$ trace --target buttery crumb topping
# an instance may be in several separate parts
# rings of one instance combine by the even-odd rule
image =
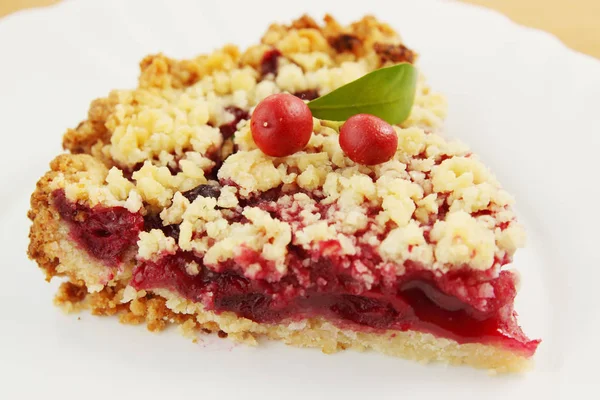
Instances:
[[[158,215],[163,225],[178,225],[179,237],[168,237],[159,228],[140,233],[137,258],[148,261],[179,250],[192,251],[203,258],[206,267],[218,270],[231,261],[249,278],[261,274],[274,281],[288,273],[286,258],[290,246],[298,246],[312,256],[327,243],[337,256],[348,259],[347,266],[368,285],[374,277],[357,259],[369,249],[375,255],[376,267],[404,274],[406,261],[440,273],[459,268],[496,271],[524,242],[524,232],[511,209],[512,200],[488,169],[463,144],[446,139],[440,132],[446,112],[444,97],[430,90],[424,77],[420,75],[414,106],[408,120],[395,128],[399,143],[394,159],[376,166],[357,165],[344,155],[338,142],[338,134],[315,119],[312,136],[305,150],[281,159],[267,156],[255,146],[248,122],[254,107],[268,95],[281,92],[299,93],[309,91],[322,95],[373,70],[397,62],[414,60],[415,55],[405,47],[393,30],[369,17],[344,28],[328,16],[323,27],[304,17],[291,26],[272,25],[259,44],[242,53],[232,45],[192,60],[176,61],[161,55],[147,57],[142,63],[142,75],[137,89],[115,91],[106,99],[95,102],[86,121],[65,136],[65,145],[72,150],[89,152],[108,166],[80,172],[76,180],[67,180],[59,174],[53,181],[53,188],[64,188],[67,199],[91,205],[122,206],[135,213]],[[190,198],[186,193],[201,185],[211,185],[219,189],[218,195]],[[189,275],[198,275],[198,264],[185,268]],[[227,136],[225,126],[231,126],[233,137]],[[275,61],[264,62],[268,53]]]

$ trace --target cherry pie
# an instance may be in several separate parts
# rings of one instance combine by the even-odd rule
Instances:
[[[256,104],[273,93],[287,92],[308,101],[379,68],[401,62],[415,62],[416,54],[402,44],[394,30],[370,16],[344,27],[327,15],[322,26],[306,15],[287,26],[272,24],[259,43],[242,52],[232,45],[194,59],[177,61],[160,54],[144,58],[137,89],[117,90],[91,104],[87,120],[65,134],[63,145],[70,152],[57,157],[31,197],[29,254],[48,275],[67,277],[55,300],[68,309],[90,308],[94,314],[118,314],[124,323],[147,323],[151,331],[177,322],[185,332],[209,331],[251,344],[263,336],[297,346],[318,347],[328,354],[345,348],[370,349],[415,360],[448,362],[502,371],[524,371],[540,341],[527,339],[517,323],[513,305],[519,275],[504,268],[524,241],[524,232],[511,208],[513,200],[484,165],[464,145],[440,135],[446,106],[443,97],[431,90],[421,75],[410,117],[394,129],[399,143],[393,159],[371,167],[354,163],[341,150],[337,132],[314,118],[312,135],[305,149],[285,157],[268,157],[254,144],[249,121]]]

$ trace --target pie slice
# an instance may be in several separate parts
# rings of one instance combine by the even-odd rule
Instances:
[[[251,344],[263,336],[297,346],[318,347],[328,354],[345,348],[368,349],[420,361],[440,361],[502,371],[524,371],[540,341],[527,339],[517,323],[513,305],[519,275],[505,268],[524,241],[524,232],[511,208],[513,200],[484,165],[463,145],[440,135],[445,111],[444,97],[432,91],[420,75],[414,105],[408,119],[395,128],[399,148],[391,160],[371,167],[354,163],[341,150],[336,131],[315,118],[312,137],[304,150],[285,157],[269,157],[256,147],[250,129],[249,118],[256,103],[273,93],[288,92],[308,101],[376,69],[417,58],[390,27],[369,16],[346,27],[327,16],[321,26],[305,15],[288,26],[272,24],[259,43],[242,53],[232,45],[194,59],[177,61],[158,54],[144,58],[137,89],[115,91],[91,104],[87,120],[65,134],[63,145],[70,153],[57,156],[32,195],[29,256],[46,272],[47,278],[66,277],[56,300],[68,309],[90,308],[93,314],[118,314],[124,323],[147,323],[149,330],[160,330],[170,323],[179,323],[185,332],[209,331]]]

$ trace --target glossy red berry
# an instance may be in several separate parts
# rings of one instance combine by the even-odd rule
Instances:
[[[290,94],[282,94],[270,95],[258,104],[251,117],[251,130],[254,141],[263,152],[269,156],[280,157],[291,155],[303,149],[311,138],[313,124],[312,113],[304,101]]]
[[[396,133],[392,126],[383,120],[375,116],[367,114],[358,114],[349,118],[341,127],[339,137],[339,143],[343,151],[350,159],[359,164],[370,165],[380,164],[389,160],[393,157],[396,151],[398,143],[398,138]]]

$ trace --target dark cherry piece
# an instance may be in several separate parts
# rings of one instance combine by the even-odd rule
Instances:
[[[198,196],[205,197],[211,197],[217,199],[220,195],[220,187],[204,184],[202,184],[193,189],[182,193],[183,196],[187,198],[192,203]]]
[[[307,101],[313,100],[319,97],[319,92],[315,89],[309,89],[303,91],[297,92],[296,91],[293,95],[301,99],[302,100],[309,100]]]
[[[164,226],[160,217],[158,214],[149,214],[144,217],[144,231],[149,231],[153,229],[158,229],[162,230],[165,236],[171,237],[177,241],[178,241],[180,232],[180,225],[174,224]]]
[[[282,54],[278,49],[273,49],[265,52],[261,60],[260,67],[261,76],[263,77],[268,74],[272,74],[277,75],[278,65],[278,61]]]
[[[104,262],[107,266],[116,267],[121,264],[126,253],[136,246],[139,233],[144,228],[144,218],[138,213],[131,213],[126,208],[97,206],[91,208],[87,206],[71,202],[66,199],[64,190],[60,189],[52,193],[53,204],[62,219],[69,224],[71,238],[92,256],[97,259]]]
[[[170,173],[174,176],[181,172],[181,169],[178,161],[175,161],[173,165],[171,163],[167,164],[167,168],[168,168]]]

